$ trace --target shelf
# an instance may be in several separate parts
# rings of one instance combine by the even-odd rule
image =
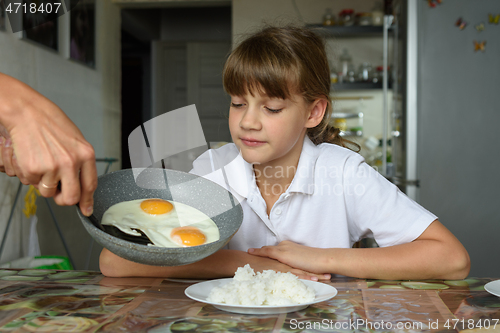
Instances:
[[[377,89],[381,89],[384,87],[383,86],[382,82],[373,83],[371,82],[342,82],[344,83],[339,83],[331,84],[331,91],[355,90],[364,90]]]
[[[383,34],[383,26],[359,26],[355,25],[351,26],[324,26],[320,24],[311,24],[306,26],[313,29],[316,31],[316,32],[325,37],[381,37]]]
[[[332,114],[333,119],[334,118],[341,118],[348,119],[357,118],[361,118],[363,117],[363,113],[361,112],[356,113],[340,112],[336,112]]]
[[[373,99],[375,97],[371,96],[367,96],[357,95],[355,96],[330,96],[330,99],[333,101],[357,101]]]
[[[350,137],[348,136],[355,137],[362,137],[363,135],[363,131],[341,131],[340,134],[340,136],[345,137]]]

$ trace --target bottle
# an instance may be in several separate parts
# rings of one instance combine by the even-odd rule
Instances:
[[[352,58],[349,53],[347,49],[345,49],[344,47],[343,52],[340,57],[342,78],[346,78],[347,77],[349,69],[349,66],[352,62]]]
[[[325,15],[324,13],[323,18],[322,24],[325,26],[332,26],[336,24],[335,21],[335,17],[332,12],[331,8],[327,8],[325,11]]]

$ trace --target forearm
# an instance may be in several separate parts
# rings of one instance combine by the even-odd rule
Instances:
[[[468,253],[461,251],[451,251],[437,240],[417,240],[410,243],[395,246],[380,248],[326,249],[323,264],[331,270],[327,270],[342,275],[364,278],[401,280],[406,279],[463,279],[468,275],[469,269]]]
[[[145,277],[195,278],[200,279],[210,278],[233,277],[238,267],[248,264],[257,271],[264,269],[279,269],[280,266],[287,267],[273,259],[256,257],[248,254],[242,251],[230,250],[220,250],[212,255],[197,262],[188,265],[167,267],[157,266],[152,266],[136,263],[122,258],[115,255],[106,249],[102,250],[100,258],[100,268],[102,273],[107,276],[114,277],[136,276]]]
[[[25,109],[26,103],[22,97],[26,96],[25,90],[30,88],[21,82],[7,75],[0,73],[0,125],[3,125],[6,129],[10,129],[14,125],[15,119],[19,117],[19,112]]]
[[[284,241],[275,246],[266,246],[259,249],[249,249],[249,253],[257,256],[272,258],[292,267],[314,273],[331,273],[362,278],[385,279],[462,279],[468,275],[470,267],[470,260],[467,252],[460,242],[437,220],[428,226],[426,230],[413,242],[399,245],[380,248],[365,248],[361,249],[343,248],[330,248],[326,249],[310,247],[289,241]]]
[[[10,76],[0,73],[0,124],[4,126],[8,132],[18,125],[25,126],[30,123],[34,123],[38,122],[40,126],[65,120],[69,118],[51,101],[28,85]]]

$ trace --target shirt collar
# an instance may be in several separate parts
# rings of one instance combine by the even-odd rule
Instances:
[[[306,134],[303,143],[303,145],[296,172],[291,184],[287,190],[287,192],[295,192],[309,194],[314,194],[314,172],[317,159],[319,155],[319,150]],[[255,176],[252,165],[244,160],[240,152],[236,158],[225,166],[224,169],[227,179],[232,190],[242,197],[247,198],[251,188],[255,187]]]
[[[306,135],[303,142],[303,145],[296,173],[287,191],[290,192],[295,192],[307,194],[314,194],[314,172],[317,159],[319,155],[319,150],[314,143],[310,140],[308,136]]]
[[[224,167],[224,171],[226,174],[227,180],[231,189],[243,198],[247,198],[248,196],[250,186],[255,183],[255,178],[252,166],[242,158],[241,151],[236,158]]]

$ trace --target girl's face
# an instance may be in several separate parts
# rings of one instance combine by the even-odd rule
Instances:
[[[231,96],[231,103],[229,117],[229,127],[233,141],[240,150],[243,158],[249,163],[264,166],[296,166],[301,153],[303,141],[307,128],[316,126],[322,119],[325,110],[319,115],[317,114],[318,105],[318,100],[309,105],[300,94],[295,94],[289,99],[272,98],[256,92],[253,96],[249,93],[243,96]]]

